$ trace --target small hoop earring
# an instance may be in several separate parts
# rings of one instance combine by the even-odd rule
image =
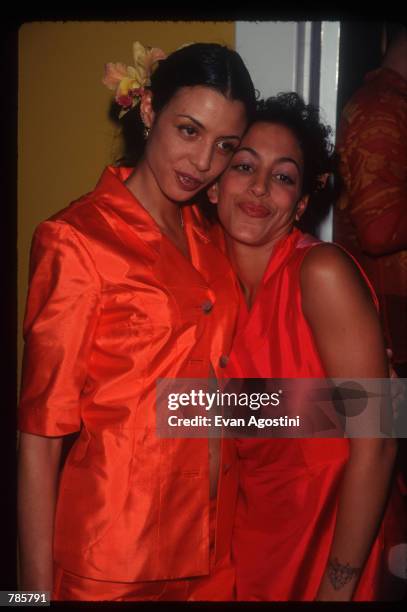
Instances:
[[[145,140],[147,140],[149,136],[151,129],[151,128],[145,125],[144,126],[143,135]]]

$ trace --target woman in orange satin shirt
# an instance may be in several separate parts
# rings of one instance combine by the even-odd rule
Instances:
[[[294,227],[317,192],[322,178],[331,168],[328,129],[319,122],[317,109],[306,105],[295,93],[282,95],[260,103],[255,122],[249,127],[227,170],[209,192],[225,231],[228,254],[239,277],[243,291],[237,332],[225,375],[232,378],[386,378],[389,372],[374,297],[357,265],[337,246],[323,243]],[[396,446],[394,439],[333,438],[329,439],[242,439],[237,440],[240,485],[233,542],[238,600],[270,601],[275,600],[372,600],[397,597],[402,581],[390,580],[387,555],[391,546],[402,543],[405,518],[398,489],[394,488],[389,501],[388,497]]]
[[[222,173],[238,144],[256,103],[250,77],[238,53],[216,44],[191,44],[166,57],[157,50],[147,51],[135,43],[136,68],[128,69],[121,64],[109,64],[104,83],[112,87],[117,83],[116,100],[122,107],[137,133],[145,127],[146,145],[134,168],[107,167],[94,190],[38,226],[32,245],[29,292],[24,327],[26,341],[19,421],[19,534],[22,589],[51,590],[53,599],[123,600],[168,599],[232,599],[234,575],[230,560],[230,538],[237,479],[233,448],[227,443],[209,445],[207,440],[159,439],[155,431],[155,380],[164,377],[207,378],[211,372],[219,376],[223,354],[229,351],[238,305],[235,278],[219,240],[209,233],[193,199]],[[81,431],[66,460],[60,479],[58,474],[63,436]],[[140,65],[145,79],[139,83]]]

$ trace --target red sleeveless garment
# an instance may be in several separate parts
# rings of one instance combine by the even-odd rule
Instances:
[[[236,439],[239,458],[240,488],[235,525],[233,549],[237,572],[237,600],[314,600],[327,562],[334,531],[339,484],[348,458],[349,444],[347,439],[247,439]],[[313,339],[311,330],[302,312],[300,289],[300,267],[307,251],[320,242],[295,230],[276,245],[251,311],[242,300],[238,329],[227,369],[227,376],[236,378],[325,377],[325,373]],[[402,541],[402,528],[399,524],[402,500],[395,492],[391,497],[385,517],[373,546],[354,598],[358,600],[389,599],[389,583],[395,597],[397,589],[403,587],[403,581],[390,576],[387,568],[389,548]]]

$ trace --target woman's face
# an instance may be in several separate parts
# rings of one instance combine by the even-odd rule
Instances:
[[[218,203],[218,212],[221,223],[229,236],[240,242],[251,245],[259,245],[272,244],[291,231],[294,222],[305,210],[308,197],[301,197],[304,161],[301,148],[295,135],[286,126],[264,122],[258,122],[251,127],[243,139],[241,145],[234,155],[228,168],[209,194],[212,201]]]
[[[161,192],[169,199],[178,202],[187,201],[217,178],[228,164],[234,151],[238,146],[246,125],[246,117],[245,108],[242,102],[228,99],[212,88],[201,86],[180,88],[159,114],[155,115],[146,99],[141,109],[145,122],[152,127],[146,146],[145,159]]]

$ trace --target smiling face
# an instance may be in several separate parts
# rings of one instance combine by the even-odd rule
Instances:
[[[291,231],[295,220],[300,218],[307,205],[308,196],[302,197],[303,161],[303,154],[297,139],[291,131],[283,125],[258,121],[251,127],[243,139],[241,145],[234,155],[228,168],[209,194],[211,201],[218,203],[218,214],[221,223],[230,238],[248,245],[272,245]]]
[[[141,112],[144,122],[152,128],[146,144],[145,159],[149,169],[163,195],[170,200],[180,202],[189,200],[198,192],[216,179],[226,167],[234,151],[238,146],[246,124],[246,115],[243,103],[236,100],[230,100],[212,88],[201,86],[180,88],[157,116],[151,108],[151,96],[146,96],[141,105]]]

